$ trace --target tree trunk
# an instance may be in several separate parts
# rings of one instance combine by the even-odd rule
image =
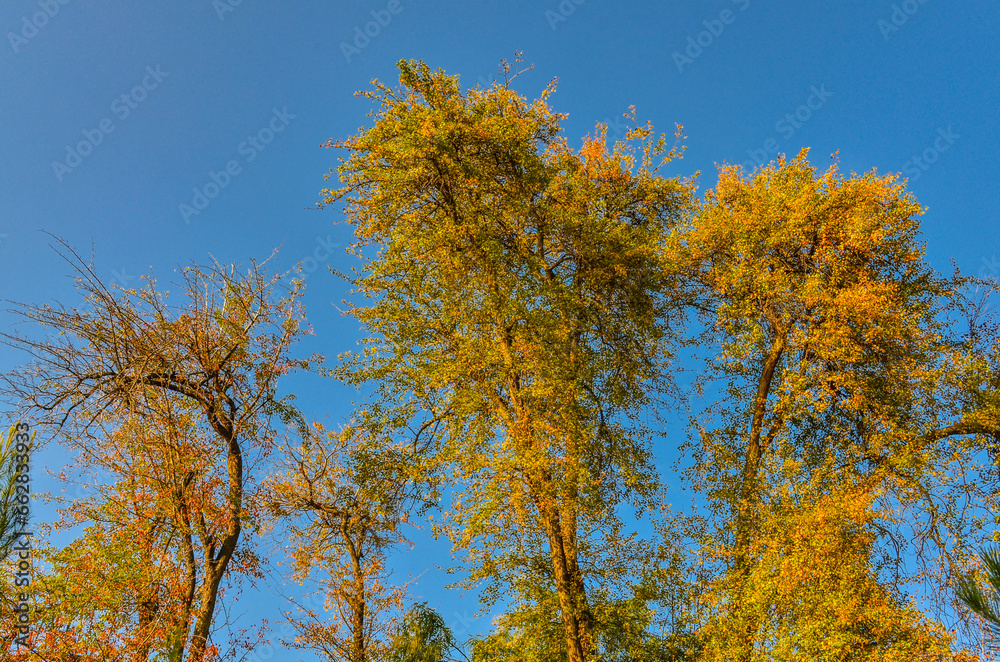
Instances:
[[[557,592],[563,619],[569,662],[586,662],[591,658],[590,624],[590,616],[581,574],[577,563],[575,546],[568,545],[558,512],[554,511],[545,516],[545,525],[550,547],[550,552]]]
[[[187,638],[190,627],[194,601],[197,591],[197,570],[190,526],[190,521],[185,505],[184,514],[185,529],[181,536],[185,565],[186,582],[181,617],[175,627],[174,640],[169,656],[170,662],[183,662],[184,652],[187,645]]]
[[[229,493],[227,503],[229,520],[228,527],[218,554],[214,554],[214,541],[210,536],[202,542],[207,544],[205,550],[205,565],[200,594],[200,602],[191,641],[189,662],[203,662],[211,629],[216,602],[221,581],[236,549],[241,531],[243,484],[243,473],[242,452],[233,429],[227,420],[223,425],[216,418],[212,424],[220,434],[229,441],[227,467],[229,486]]]
[[[749,617],[745,610],[745,596],[749,588],[750,575],[749,552],[752,542],[751,517],[759,503],[759,491],[758,480],[761,462],[772,433],[762,439],[768,399],[776,370],[784,353],[787,331],[776,336],[763,365],[753,406],[752,416],[738,499],[735,527],[735,550],[734,569],[736,576],[736,597],[733,616],[743,625],[741,639],[736,657],[739,662],[749,662],[758,628],[756,620]]]
[[[355,594],[351,597],[350,604],[352,611],[352,639],[351,662],[366,662],[366,650],[364,634],[366,611],[366,599],[363,569],[361,563],[361,552],[351,535],[348,516],[344,516],[341,525],[341,535],[351,559]]]
[[[157,582],[151,585],[139,588],[137,611],[138,630],[137,635],[137,648],[134,654],[134,662],[144,662],[148,660],[152,645],[152,638],[151,627],[159,610],[160,587]],[[152,546],[156,531],[155,523],[151,523],[143,533],[140,552],[143,563],[147,572],[152,573],[154,566],[152,560]]]
[[[202,662],[206,653],[208,639],[211,633],[211,628],[218,591],[228,558],[225,564],[217,562],[206,565],[203,582],[200,592],[200,603],[191,640],[189,662]]]

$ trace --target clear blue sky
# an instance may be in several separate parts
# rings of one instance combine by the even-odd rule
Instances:
[[[1000,103],[1000,8],[995,0],[865,0],[815,3],[750,0],[619,2],[604,0],[445,2],[412,0],[270,4],[257,0],[186,0],[133,4],[74,0],[7,0],[0,16],[0,299],[76,302],[66,271],[42,230],[64,237],[84,252],[95,249],[99,273],[127,285],[151,267],[163,281],[178,264],[215,257],[225,262],[261,258],[281,244],[280,261],[285,266],[340,245],[308,278],[308,313],[318,335],[309,345],[331,355],[352,348],[357,330],[332,308],[344,288],[322,265],[348,266],[342,251],[348,233],[335,210],[309,211],[337,154],[319,147],[327,138],[344,138],[366,121],[367,102],[352,95],[375,77],[394,82],[396,60],[419,57],[471,84],[494,75],[499,60],[521,49],[534,70],[518,79],[517,88],[532,98],[555,76],[559,81],[554,107],[568,114],[566,133],[575,143],[599,121],[612,122],[633,103],[640,117],[667,131],[680,122],[688,135],[686,156],[672,170],[686,176],[700,170],[702,188],[713,185],[716,162],[742,162],[811,147],[811,161],[823,168],[838,149],[843,170],[906,171],[918,200],[929,208],[922,221],[930,261],[944,271],[953,259],[966,273],[1000,273],[997,195]],[[461,630],[463,613],[475,611],[474,598],[442,598],[442,572],[430,571],[415,591],[439,603],[445,619]],[[347,392],[319,382],[302,401],[313,414],[334,422],[346,413]],[[406,555],[404,573],[450,562],[444,547],[423,545]],[[249,606],[245,624],[262,615],[274,616],[273,600]],[[23,358],[0,350],[0,370],[10,369]],[[211,200],[196,199],[195,190],[216,194],[211,173],[226,184]],[[181,205],[205,207],[197,214],[181,212]]]

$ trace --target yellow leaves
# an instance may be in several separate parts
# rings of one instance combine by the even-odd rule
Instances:
[[[913,654],[948,654],[950,639],[939,627],[926,622],[912,606],[901,604],[882,587],[871,563],[872,527],[875,516],[871,496],[863,490],[839,490],[825,495],[804,484],[796,497],[783,504],[769,505],[761,523],[761,535],[746,582],[723,589],[731,596],[730,611],[707,628],[706,660],[724,660],[746,644],[746,627],[750,628],[757,646],[769,651],[770,659],[861,660],[912,659]]]
[[[604,158],[607,152],[605,137],[606,129],[602,131],[600,129],[595,137],[585,136],[580,152],[588,165],[595,165],[600,163]]]
[[[757,634],[756,653],[787,660],[904,659],[947,648],[947,636],[881,584],[875,532],[904,518],[885,504],[917,500],[908,472],[941,479],[932,462],[959,462],[962,453],[941,453],[915,442],[933,420],[956,410],[928,396],[944,369],[935,365],[942,342],[938,317],[945,287],[924,261],[916,219],[923,210],[894,178],[815,170],[804,152],[751,173],[727,165],[697,210],[690,208],[691,185],[658,177],[651,155],[667,152],[647,125],[610,147],[603,125],[574,152],[559,131],[560,116],[541,99],[530,102],[498,86],[464,95],[455,80],[420,63],[402,64],[399,93],[380,87],[370,95],[380,105],[375,126],[343,144],[352,155],[340,170],[348,216],[359,241],[357,289],[372,305],[351,311],[372,332],[369,346],[345,372],[355,383],[378,382],[378,408],[364,414],[412,423],[417,409],[441,416],[433,462],[459,484],[442,528],[468,559],[474,579],[524,575],[528,554],[579,543],[582,562],[601,569],[596,548],[610,539],[625,549],[617,512],[629,500],[646,505],[660,498],[645,450],[651,429],[642,426],[651,380],[666,366],[665,355],[681,300],[705,311],[703,337],[687,338],[708,354],[721,401],[700,420],[705,426],[692,474],[715,519],[700,532],[706,564],[740,566],[707,599],[714,659],[725,659]],[[342,481],[347,466],[330,459],[329,494],[378,497],[363,481]],[[307,488],[304,480],[290,486],[285,496]],[[992,383],[977,401],[995,397]],[[346,431],[329,445],[352,441]]]
[[[916,224],[912,217],[921,211],[890,178],[877,179],[872,175],[842,179],[834,166],[819,178],[801,153],[794,161],[780,160],[745,179],[739,167],[722,167],[718,188],[707,193],[701,214],[679,237],[677,260],[689,265],[705,296],[717,300],[713,324],[723,343],[723,354],[746,360],[765,351],[770,338],[790,330],[789,356],[803,351],[811,363],[842,366],[844,374],[903,351],[919,352],[934,341],[932,335],[921,335],[922,329],[934,329],[925,300],[935,294],[931,280],[921,284],[930,272],[920,260],[923,248],[915,242]],[[841,404],[856,408],[864,403],[856,385],[846,382],[839,385],[850,394]],[[900,273],[899,263],[914,265]]]

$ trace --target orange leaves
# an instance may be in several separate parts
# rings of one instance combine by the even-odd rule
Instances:
[[[803,485],[788,502],[768,505],[762,519],[751,571],[741,586],[728,589],[740,598],[706,629],[707,646],[704,660],[729,660],[743,647],[747,623],[753,622],[753,637],[759,651],[767,651],[769,659],[850,660],[912,660],[924,655],[942,655],[944,659],[965,659],[950,652],[950,637],[936,625],[927,621],[913,605],[902,603],[882,585],[873,562],[873,523],[876,518],[871,497],[864,489],[838,488],[826,493],[816,485]]]
[[[747,177],[738,167],[721,167],[718,187],[707,193],[699,215],[673,237],[669,247],[702,309],[718,351],[709,366],[729,397],[709,412],[719,429],[701,434],[704,453],[695,458],[694,480],[712,486],[707,492],[718,519],[708,530],[734,539],[728,579],[713,589],[715,604],[731,607],[719,621],[718,659],[749,659],[751,649],[786,659],[910,659],[917,654],[948,651],[949,637],[881,583],[875,546],[900,523],[890,504],[921,509],[923,479],[947,480],[929,467],[941,461],[931,439],[918,437],[942,406],[935,381],[949,350],[942,346],[943,316],[952,285],[924,263],[916,218],[923,210],[894,178],[874,174],[841,176],[835,166],[818,175],[802,154],[792,161],[780,160]],[[884,647],[864,648],[865,636],[884,639]],[[912,573],[906,580],[919,583],[921,575]]]
[[[588,136],[584,138],[580,153],[584,157],[586,164],[597,166],[605,159],[607,153],[606,138],[606,128],[601,128],[594,137]]]
[[[734,345],[760,342],[759,321],[767,324],[771,333],[792,332],[790,353],[801,347],[832,362],[859,364],[897,350],[901,343],[913,343],[914,329],[929,325],[928,297],[936,291],[921,260],[922,248],[915,240],[916,223],[913,217],[922,211],[891,178],[878,178],[873,174],[843,180],[834,166],[818,178],[802,154],[790,163],[782,159],[745,180],[739,167],[722,167],[718,188],[705,194],[706,203],[697,221],[678,237],[679,259],[690,265],[706,296],[719,298],[713,325],[730,337],[727,351],[745,353]],[[914,286],[927,281],[923,294]]]
[[[266,459],[274,436],[272,416],[294,418],[295,411],[276,395],[277,376],[312,363],[288,357],[289,346],[304,333],[299,284],[284,294],[274,290],[281,279],[255,264],[245,272],[233,265],[190,266],[181,270],[181,296],[170,304],[151,278],[142,290],[110,291],[82,259],[66,247],[89,307],[81,309],[22,306],[23,315],[59,329],[74,339],[34,346],[38,370],[21,373],[24,399],[56,426],[77,456],[80,473],[99,475],[104,481],[88,500],[71,504],[63,513],[63,524],[93,522],[83,535],[65,549],[52,554],[53,566],[45,599],[59,603],[39,630],[72,634],[77,652],[91,645],[103,647],[100,659],[116,659],[115,646],[127,657],[146,659],[151,655],[202,662],[215,655],[207,645],[222,581],[257,575],[259,562],[240,534],[257,528],[257,510],[243,463]],[[50,651],[58,658],[66,649]]]

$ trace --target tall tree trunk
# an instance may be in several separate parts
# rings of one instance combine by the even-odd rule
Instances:
[[[768,399],[776,370],[784,353],[787,331],[775,336],[763,364],[753,405],[748,441],[738,498],[735,527],[735,552],[734,567],[737,585],[734,615],[743,626],[736,659],[740,662],[749,662],[759,627],[756,619],[750,617],[746,609],[746,595],[749,590],[750,574],[749,552],[752,545],[752,516],[760,502],[758,481],[761,462],[772,433],[762,439]]]
[[[137,611],[138,630],[137,635],[137,646],[134,656],[135,662],[144,662],[148,660],[152,645],[152,638],[151,627],[159,610],[160,587],[158,582],[139,588]],[[151,522],[143,533],[140,543],[140,554],[144,565],[149,573],[153,575],[152,547],[156,531],[156,524]]]
[[[191,639],[189,662],[203,662],[207,649],[219,587],[229,558],[217,562],[207,563],[200,592],[200,602]]]
[[[544,517],[556,587],[563,619],[569,662],[586,662],[590,659],[592,650],[589,610],[581,575],[575,553],[575,547],[568,543],[558,511],[553,509]]]
[[[177,490],[177,497],[179,506],[177,510],[181,527],[181,533],[180,537],[185,566],[185,593],[183,599],[180,618],[174,627],[174,631],[171,635],[173,641],[168,657],[169,662],[183,662],[184,655],[190,630],[194,600],[197,593],[197,565],[194,551],[193,536],[190,512],[187,503],[187,489],[193,479],[192,473],[185,480],[182,487]]]
[[[187,530],[181,534],[183,552],[185,563],[185,592],[182,604],[181,615],[174,627],[174,632],[170,635],[172,643],[168,656],[169,662],[183,662],[184,654],[190,629],[194,601],[197,591],[197,571],[189,519],[185,518],[187,525]]]
[[[354,594],[349,601],[352,612],[352,639],[351,662],[366,662],[367,656],[364,634],[367,598],[365,590],[364,574],[361,562],[361,551],[359,547],[351,536],[349,517],[345,515],[342,520],[341,527],[341,535],[351,559],[354,588]]]
[[[215,552],[215,538],[200,532],[205,546],[205,565],[200,594],[200,602],[191,641],[189,662],[203,662],[211,629],[220,584],[235,551],[241,531],[243,484],[243,462],[241,449],[230,420],[217,417],[212,420],[213,426],[228,442],[227,468],[229,487],[227,502],[228,526],[217,554]]]

